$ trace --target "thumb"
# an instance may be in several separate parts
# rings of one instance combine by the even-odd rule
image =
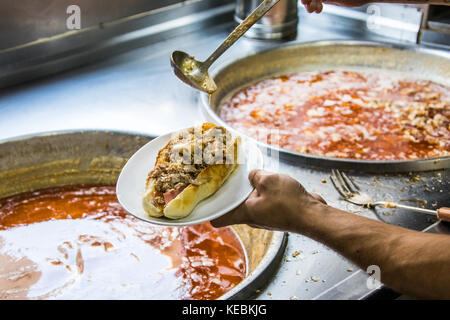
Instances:
[[[246,209],[246,204],[245,202],[240,205],[234,209],[218,218],[210,221],[211,225],[216,228],[222,227],[235,224],[239,224],[244,223],[243,219],[246,215],[247,207]]]
[[[249,174],[248,178],[251,185],[260,193],[264,191],[264,185],[262,182],[266,177],[272,173],[259,169],[253,169]]]

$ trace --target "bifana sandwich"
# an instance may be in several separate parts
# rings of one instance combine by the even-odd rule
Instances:
[[[205,123],[199,126],[189,128],[181,131],[169,140],[163,148],[159,150],[153,170],[149,171],[143,201],[143,206],[146,213],[153,217],[166,217],[172,219],[180,219],[190,214],[201,201],[215,193],[224,183],[238,166],[238,154],[240,146],[240,137],[234,137],[226,128],[210,123]]]

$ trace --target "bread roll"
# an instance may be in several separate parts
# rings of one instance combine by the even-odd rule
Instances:
[[[191,213],[198,203],[215,193],[229,177],[238,165],[238,153],[240,146],[240,137],[234,138],[228,130],[210,123],[204,123],[203,125],[183,130],[176,136],[170,139],[166,145],[159,151],[154,168],[148,175],[143,202],[144,209],[151,217],[166,217],[172,219],[179,219],[185,217]]]

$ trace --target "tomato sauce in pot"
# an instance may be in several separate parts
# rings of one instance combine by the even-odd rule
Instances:
[[[217,299],[242,281],[246,274],[245,252],[240,242],[230,227],[215,229],[208,223],[178,228],[155,226],[139,220],[127,213],[118,203],[114,186],[65,186],[16,195],[0,200],[0,299]]]
[[[369,160],[402,160],[437,157],[450,155],[450,90],[446,86],[430,81],[407,79],[395,74],[381,72],[332,70],[333,71],[304,72],[267,79],[249,86],[239,91],[224,103],[220,111],[220,117],[236,129],[266,143],[297,152],[330,157]]]

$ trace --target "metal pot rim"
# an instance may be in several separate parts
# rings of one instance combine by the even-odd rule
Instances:
[[[130,130],[116,130],[118,129],[109,130],[102,128],[97,129],[95,128],[87,128],[85,129],[68,129],[56,130],[42,131],[34,133],[29,133],[21,135],[4,138],[0,140],[0,144],[16,142],[26,140],[31,138],[35,138],[60,135],[71,134],[96,133],[96,132],[101,133],[121,134],[142,136],[142,137],[154,139],[157,136],[142,132]]]

